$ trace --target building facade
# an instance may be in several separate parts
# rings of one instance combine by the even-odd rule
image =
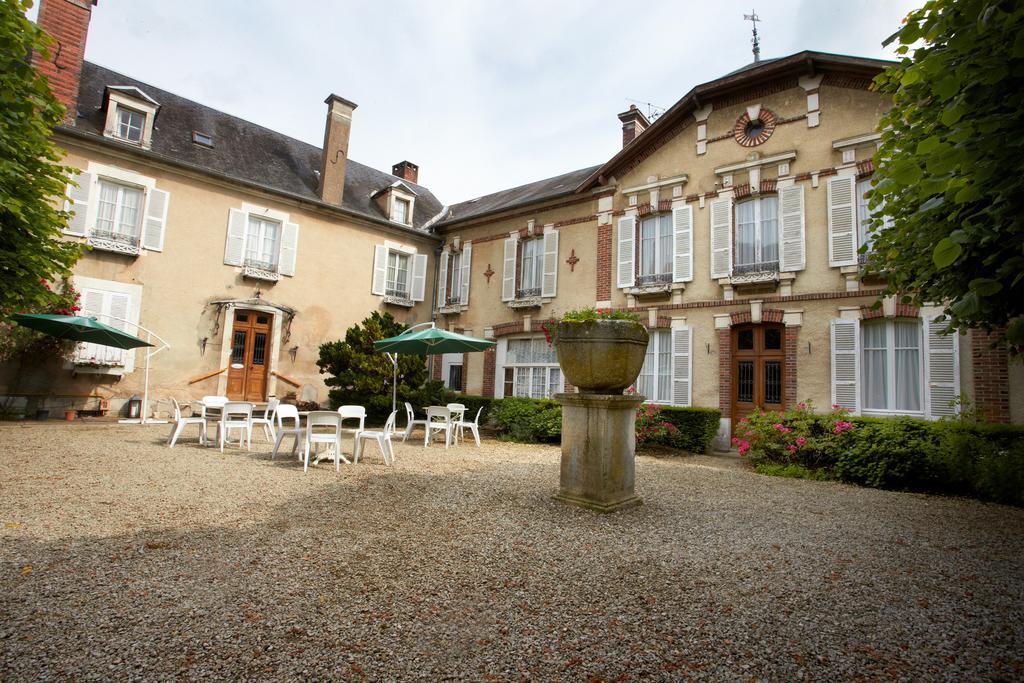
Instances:
[[[808,400],[821,407],[836,403],[859,414],[940,417],[955,414],[961,394],[992,421],[1024,421],[1024,372],[980,334],[941,336],[940,307],[918,309],[887,300],[875,308],[883,283],[861,277],[863,253],[870,248],[868,200],[879,121],[890,103],[868,87],[887,62],[810,52],[758,62],[694,88],[652,123],[634,107],[620,115],[623,148],[605,163],[446,207],[419,183],[417,166],[403,161],[386,174],[346,158],[355,103],[329,96],[324,145],[313,147],[81,60],[92,4],[78,0],[44,0],[38,21],[67,46],[56,64],[36,60],[69,108],[69,120],[56,133],[70,165],[83,170],[67,199],[76,213],[67,237],[92,246],[75,269],[86,311],[151,327],[171,344],[151,369],[153,394],[185,398],[215,393],[254,400],[294,392],[309,401],[327,396],[315,364],[319,346],[378,309],[406,323],[427,321],[499,342],[487,353],[435,357],[431,371],[455,390],[481,395],[547,397],[573,388],[565,385],[543,326],[569,310],[593,306],[634,311],[650,329],[652,339],[636,390],[658,404],[720,407],[723,417],[718,445],[725,446],[738,418],[758,408],[779,409]],[[83,345],[73,363],[36,369],[29,385],[116,401],[141,392],[140,354]]]

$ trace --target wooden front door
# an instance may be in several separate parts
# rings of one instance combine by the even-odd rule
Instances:
[[[784,327],[779,324],[736,325],[732,330],[733,414],[733,431],[741,418],[759,409],[774,411],[783,409],[784,383],[785,379]]]
[[[264,312],[248,310],[237,310],[234,316],[231,340],[231,355],[228,373],[227,394],[231,400],[258,401],[265,401],[270,350],[270,342],[272,315]]]

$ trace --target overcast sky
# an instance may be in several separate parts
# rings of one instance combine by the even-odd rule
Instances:
[[[631,99],[669,107],[695,85],[713,79],[750,62],[750,1],[655,0],[631,5],[579,0],[433,0],[409,1],[291,0],[101,0],[93,13],[85,58],[103,66],[316,145],[322,145],[327,95],[333,92],[357,103],[350,146],[350,158],[386,171],[404,158],[420,165],[420,181],[448,204],[603,162],[621,146],[621,128],[615,114],[628,108]],[[920,0],[777,0],[757,3],[762,58],[777,57],[807,49],[870,57],[892,57],[880,44]]]

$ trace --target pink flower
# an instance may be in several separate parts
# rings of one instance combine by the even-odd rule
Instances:
[[[798,446],[802,446],[806,444],[806,438],[801,436],[796,438],[796,443]]]
[[[805,403],[800,403],[799,402],[798,407],[800,410],[806,410],[807,408],[807,404]]]
[[[792,444],[788,446],[788,450],[792,452],[798,451],[797,450],[797,446]]]
[[[775,429],[781,432],[785,430],[786,428],[781,423],[777,423],[772,427]]]
[[[832,408],[833,410],[837,410],[840,408],[839,404],[832,404]]]
[[[739,419],[740,423],[747,423],[749,422],[749,418],[745,417],[743,417]]]

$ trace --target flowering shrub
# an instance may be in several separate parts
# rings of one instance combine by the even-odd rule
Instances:
[[[635,424],[636,444],[639,447],[650,444],[671,442],[679,430],[673,423],[664,419],[661,407],[653,404],[644,404],[638,410]]]
[[[11,361],[19,359],[31,359],[38,362],[50,358],[65,358],[75,349],[75,343],[32,330],[9,321],[5,320],[0,323],[0,361]],[[80,311],[80,295],[69,280],[63,280],[55,285],[45,280],[39,281],[49,294],[49,301],[33,310],[23,312],[66,315],[78,315]]]
[[[837,453],[855,425],[848,419],[848,411],[836,405],[827,413],[815,413],[811,402],[806,402],[784,412],[768,412],[760,411],[747,418],[741,418],[733,442],[742,456],[748,456],[753,463],[768,462],[783,464],[793,463],[813,468],[832,466]]]

